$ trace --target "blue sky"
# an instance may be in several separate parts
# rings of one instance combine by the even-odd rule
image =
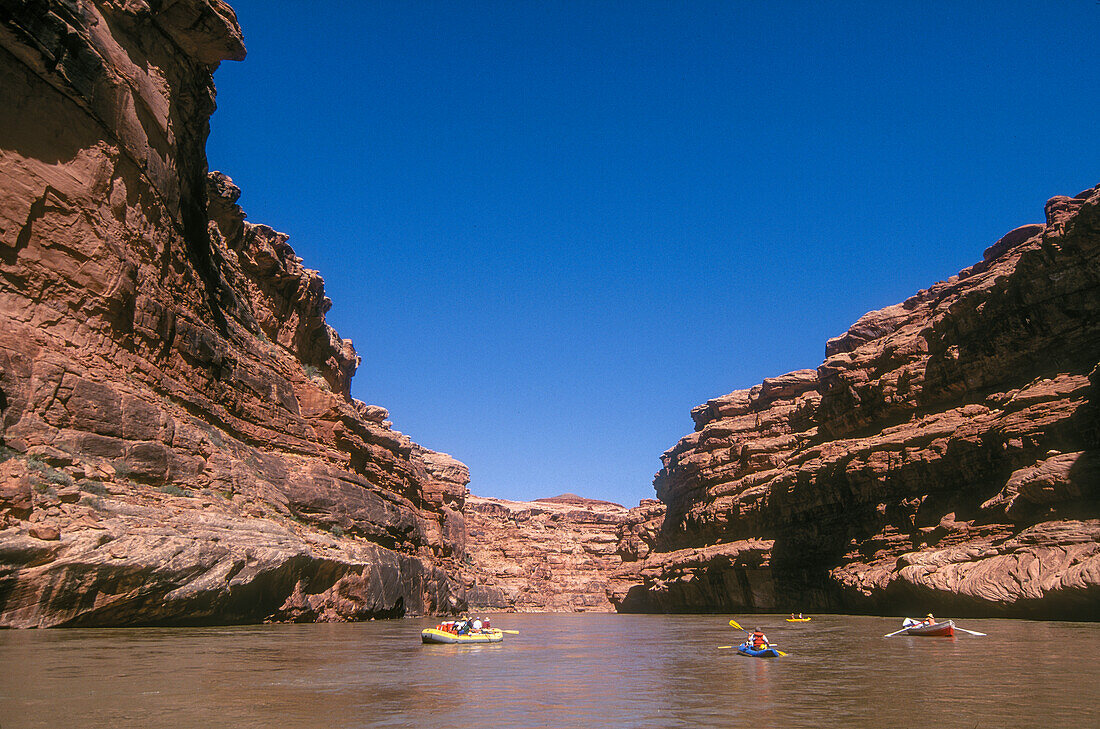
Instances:
[[[1100,184],[1100,75],[1096,74],[1100,3],[1089,0],[1050,3],[424,2],[315,3],[231,0],[244,32],[248,60],[223,63],[215,77],[219,97],[208,148],[209,164],[236,180],[249,219],[284,231],[307,266],[321,271],[334,304],[328,319],[362,356],[352,395],[390,409],[395,428],[470,465],[474,494],[525,500],[569,492],[631,505],[650,496],[660,454],[693,428],[688,411],[699,403],[775,375],[821,363],[825,340],[842,332],[864,312],[890,305],[980,259],[984,248],[1017,225],[1042,221],[1044,200]]]

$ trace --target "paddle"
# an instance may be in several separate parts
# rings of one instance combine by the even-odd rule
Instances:
[[[734,620],[731,619],[729,622],[729,625],[739,630],[744,630],[744,628]]]
[[[987,634],[981,632],[968,630],[955,626],[954,629],[962,632],[977,636],[986,636]]]
[[[521,633],[517,630],[501,630],[502,633],[517,635]]]

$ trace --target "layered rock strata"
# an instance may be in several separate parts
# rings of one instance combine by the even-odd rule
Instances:
[[[628,517],[628,510],[619,504],[567,495],[529,502],[520,502],[471,496],[467,498],[465,515],[467,531],[466,593],[471,607],[524,612],[558,612],[613,611],[607,596],[610,574],[622,562],[617,550],[620,529]]]
[[[866,314],[843,335],[827,342],[825,361],[815,370],[799,370],[711,400],[691,411],[696,430],[665,453],[653,485],[668,511],[658,525],[626,533],[620,550],[644,558],[625,563],[614,577],[611,601],[623,611],[822,610],[909,612],[928,609],[955,614],[1095,619],[1100,613],[1100,299],[1100,187],[1073,197],[1055,197],[1046,204],[1046,222],[1015,229],[985,251],[982,261],[894,306]]]
[[[245,57],[233,10],[218,0],[55,2],[0,3],[0,62],[5,101],[0,106],[0,527],[0,626],[117,625],[352,619],[462,610],[463,586],[455,579],[464,556],[463,504],[469,475],[461,463],[418,446],[392,428],[385,409],[355,401],[348,394],[359,356],[324,320],[330,303],[320,275],[304,267],[280,232],[247,222],[236,201],[240,191],[224,175],[208,175],[204,148],[214,104],[213,72],[221,60]]]

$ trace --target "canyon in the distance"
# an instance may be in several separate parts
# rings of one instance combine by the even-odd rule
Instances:
[[[385,407],[351,397],[357,350],[328,324],[324,279],[295,254],[285,234],[247,220],[230,177],[208,170],[205,148],[214,101],[213,72],[223,60],[243,60],[246,49],[232,9],[220,0],[166,2],[54,1],[0,6],[0,301],[0,627],[159,625],[358,620],[472,610],[675,612],[819,611],[877,613],[918,609],[956,614],[1092,620],[1100,612],[1100,187],[1047,201],[1043,222],[1014,229],[998,241],[973,241],[976,264],[896,305],[869,313],[824,346],[824,362],[710,400],[690,412],[695,429],[664,453],[651,498],[632,508],[566,494],[529,503],[471,496],[467,466],[394,430]]]

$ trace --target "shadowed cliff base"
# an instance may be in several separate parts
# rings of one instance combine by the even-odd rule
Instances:
[[[654,485],[666,511],[650,508],[627,516],[619,547],[625,563],[613,574],[609,597],[621,612],[832,611],[904,614],[929,609],[948,614],[1096,620],[1100,612],[1100,369],[1100,187],[1046,203],[1046,223],[1019,227],[989,247],[980,262],[892,307],[866,314],[843,335],[827,342],[825,361],[815,370],[799,370],[712,400],[692,410],[696,430],[664,454]]]

